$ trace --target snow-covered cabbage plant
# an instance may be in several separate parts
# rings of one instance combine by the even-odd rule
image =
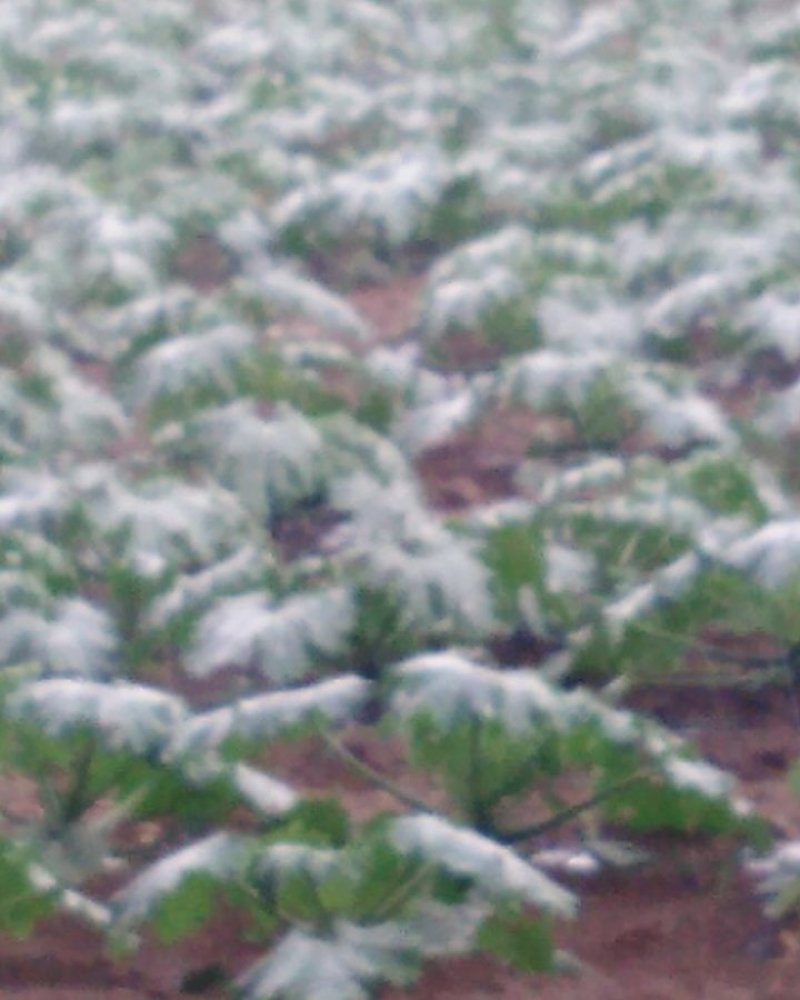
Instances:
[[[15,790],[0,810],[0,929],[24,933],[50,908],[61,908],[130,943],[149,920],[169,939],[195,928],[224,896],[247,913],[264,952],[233,986],[247,998],[365,1000],[383,983],[409,985],[425,958],[484,948],[528,970],[558,967],[550,925],[577,912],[579,900],[537,861],[568,828],[589,844],[621,827],[709,832],[751,829],[730,780],[625,701],[636,686],[670,682],[795,683],[800,662],[797,444],[800,390],[797,15],[784,5],[742,0],[469,3],[288,0],[161,0],[147,4],[19,0],[0,11],[0,83],[6,107],[0,156],[0,791]],[[378,816],[354,818],[331,767],[377,788]],[[304,740],[319,768],[294,780],[288,740]],[[402,774],[384,773],[371,750],[386,737]],[[95,895],[95,875],[112,864],[117,895]],[[737,637],[756,635],[769,656],[741,655]],[[775,879],[795,862],[779,852]]]

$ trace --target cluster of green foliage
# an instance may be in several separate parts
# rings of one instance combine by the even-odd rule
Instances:
[[[160,0],[150,3],[19,0],[0,16],[0,85],[10,108],[0,164],[0,793],[26,783],[33,809],[0,802],[0,930],[23,935],[56,908],[96,925],[116,947],[134,948],[145,924],[171,942],[212,917],[221,900],[240,909],[263,954],[229,988],[249,1000],[367,1000],[385,984],[410,985],[426,958],[484,949],[526,971],[558,970],[567,960],[552,943],[556,924],[577,915],[579,898],[547,864],[548,850],[568,828],[576,857],[595,867],[640,857],[621,837],[654,830],[763,838],[763,828],[739,800],[734,782],[662,725],[625,707],[629,692],[677,673],[744,683],[797,684],[800,526],[794,493],[800,407],[797,265],[797,23],[750,0],[614,0],[585,8],[560,0],[489,3],[283,0]],[[511,413],[527,415],[530,435],[508,472],[513,495],[450,516],[430,502],[418,460]],[[363,823],[338,799],[305,794],[273,774],[279,744],[302,738],[393,800],[394,809]],[[414,274],[424,283],[413,331],[388,345],[353,304],[352,287]],[[789,844],[766,861],[765,892],[780,913],[797,904],[798,864]],[[354,729],[369,743],[388,739],[424,797],[359,754]],[[776,653],[766,661],[731,656],[712,641],[719,633],[768,636]],[[112,866],[124,884],[111,899],[95,896],[96,876]],[[137,857],[128,833],[146,820],[160,837]],[[496,652],[514,645],[524,652],[515,666]]]

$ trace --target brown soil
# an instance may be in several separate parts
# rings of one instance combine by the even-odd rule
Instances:
[[[557,944],[579,958],[581,971],[564,977],[522,976],[483,956],[470,956],[430,965],[410,992],[383,991],[383,1000],[408,996],[422,1000],[477,1000],[491,996],[511,1000],[762,1000],[795,1000],[800,994],[800,934],[795,926],[772,926],[762,917],[759,902],[736,860],[737,845],[662,838],[652,845],[656,861],[635,872],[604,873],[581,883],[582,911],[574,924],[556,929]],[[220,996],[213,984],[217,962],[231,975],[257,955],[234,914],[224,914],[194,938],[168,949],[148,940],[140,952],[124,961],[111,961],[99,936],[65,916],[49,920],[28,941],[0,940],[0,996],[22,1000],[174,1000],[189,995]],[[800,836],[800,804],[787,787],[786,770],[800,755],[800,728],[795,691],[774,689],[750,692],[678,686],[639,691],[635,706],[666,721],[695,742],[706,756],[739,777],[742,794],[752,801],[781,835]],[[448,513],[515,493],[513,471],[541,429],[532,415],[496,414],[420,460],[420,472],[433,503]],[[343,800],[357,822],[394,806],[387,793],[367,784],[321,746],[307,743],[280,748],[268,760],[274,771],[311,795],[330,795]],[[411,334],[421,280],[405,277],[388,286],[356,290],[351,300],[378,329],[382,340],[395,341]],[[411,794],[439,806],[442,798],[424,775],[406,773],[396,745],[379,742],[364,729],[346,733],[347,744],[375,769],[404,784]],[[283,526],[279,543],[290,558],[315,544],[314,519],[301,515]],[[32,808],[31,793],[21,783],[0,786],[6,805],[21,813]],[[188,253],[178,263],[187,280],[199,282]],[[496,652],[504,662],[515,662],[515,648]],[[213,691],[197,691],[199,703],[213,697]]]
[[[431,504],[445,514],[455,514],[476,505],[509,498],[520,493],[514,480],[520,465],[536,448],[558,446],[570,437],[572,430],[569,421],[558,417],[538,415],[522,407],[503,406],[490,412],[472,428],[455,433],[445,442],[424,452],[418,459],[417,468]]]

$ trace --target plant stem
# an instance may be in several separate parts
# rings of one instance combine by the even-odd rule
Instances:
[[[780,654],[773,656],[749,656],[728,651],[690,635],[680,635],[643,622],[636,624],[635,629],[654,638],[683,641],[689,649],[704,655],[710,660],[739,666],[746,670],[768,671],[772,669],[786,671],[790,654]]]
[[[584,812],[601,804],[626,788],[644,779],[648,773],[645,769],[641,769],[628,777],[598,792],[581,802],[563,809],[544,820],[526,827],[513,831],[504,832],[498,830],[497,837],[502,843],[512,844],[543,835],[576,818]]]
[[[470,823],[478,832],[485,833],[491,825],[491,820],[482,789],[481,758],[481,720],[474,715],[469,723],[468,738],[468,749],[466,765],[464,796],[464,803]]]
[[[62,801],[60,818],[62,823],[69,825],[79,818],[90,804],[86,800],[86,794],[96,747],[94,741],[89,739],[81,749],[76,760],[71,788]]]
[[[385,791],[404,804],[417,811],[435,814],[436,810],[423,801],[407,793],[390,779],[379,773],[346,748],[332,735],[321,728],[318,733],[330,751],[341,760],[356,774]]]
[[[777,683],[785,679],[785,668],[775,667],[755,675],[742,676],[733,672],[718,671],[711,673],[698,674],[674,672],[664,676],[643,677],[636,681],[624,677],[625,684],[620,684],[618,678],[602,689],[602,696],[617,702],[623,697],[630,694],[636,687],[657,688],[682,687],[691,688],[719,688],[749,690],[757,689],[769,683]]]
[[[517,787],[519,782],[529,770],[533,768],[537,758],[541,754],[543,740],[539,739],[533,751],[525,756],[510,772],[502,783],[496,786],[494,793],[494,800],[498,801],[507,795],[511,794]]]
[[[371,916],[372,920],[380,923],[392,918],[416,892],[425,879],[436,871],[436,867],[433,863],[429,862],[420,866],[416,872],[404,883],[390,892],[380,905],[376,908]]]
[[[320,897],[317,885],[311,873],[307,871],[303,871],[302,876],[316,911],[314,918],[316,925],[323,933],[327,933],[331,928],[333,924],[334,916],[330,913]]]

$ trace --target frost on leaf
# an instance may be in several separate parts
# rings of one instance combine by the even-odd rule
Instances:
[[[621,458],[603,457],[592,459],[563,471],[559,471],[546,478],[540,488],[541,501],[546,504],[564,502],[586,493],[594,494],[601,493],[605,488],[616,487],[623,483],[626,472],[626,464]],[[526,467],[523,462],[517,474],[517,480],[524,483],[528,477]]]
[[[244,511],[231,493],[213,485],[195,486],[163,476],[135,485],[124,482],[108,467],[100,465],[80,468],[75,482],[83,497],[84,503],[95,524],[113,544],[116,559],[131,566],[139,575],[148,578],[158,577],[168,569],[196,562],[209,563],[233,547],[246,534],[248,527]]]
[[[233,783],[244,800],[261,816],[273,818],[284,814],[297,803],[297,795],[287,785],[252,767],[239,763],[234,766],[232,776]]]
[[[167,591],[153,602],[147,613],[147,623],[150,627],[163,628],[187,615],[198,615],[207,611],[219,598],[250,589],[263,582],[274,567],[274,563],[269,554],[264,548],[246,543],[240,550],[204,569],[179,575]]]
[[[695,443],[732,444],[735,438],[722,411],[714,402],[695,393],[684,392],[679,394],[670,391],[654,379],[631,382],[630,391],[631,404],[643,417],[643,426],[659,443],[671,448],[679,449]]]
[[[200,621],[194,644],[186,662],[189,671],[198,676],[205,676],[231,665],[257,670],[278,684],[302,678],[312,670],[322,656],[335,654],[343,649],[353,621],[352,599],[349,590],[339,587],[331,587],[294,596],[278,604],[262,592],[221,599]]]
[[[693,322],[697,323],[702,319],[711,319],[725,314],[743,290],[743,274],[722,273],[703,274],[689,277],[665,293],[654,302],[645,318],[645,326],[658,337],[667,339],[685,335]]]
[[[54,678],[31,683],[18,690],[8,701],[8,711],[11,717],[36,724],[52,737],[62,738],[77,730],[86,729],[92,732],[108,750],[124,750],[139,754],[163,750],[186,718],[186,708],[180,698],[157,689],[127,683],[107,684],[71,678]]]
[[[682,596],[695,581],[704,566],[700,557],[693,553],[689,553],[673,563],[654,574],[651,580],[637,586],[617,600],[608,603],[603,611],[603,621],[614,638],[620,638],[625,629],[638,620],[659,609],[665,604]]]
[[[384,484],[406,480],[410,477],[410,466],[398,447],[385,437],[345,414],[338,414],[320,421],[318,426],[324,438],[331,478],[335,483],[339,476],[345,482],[350,475],[361,473]]]
[[[334,238],[352,235],[353,231],[368,234],[381,230],[391,244],[400,244],[412,237],[428,213],[438,202],[449,179],[447,165],[436,148],[419,148],[377,153],[351,169],[333,173],[329,177],[299,186],[275,206],[270,213],[270,222],[280,234],[295,229],[316,227],[327,236]]]
[[[241,870],[246,857],[246,843],[242,837],[231,833],[216,833],[168,855],[146,868],[112,898],[112,911],[118,925],[123,927],[136,925],[148,919],[165,899],[180,888],[182,882],[194,874],[210,876],[222,882],[230,880]]]
[[[734,788],[734,782],[731,776],[706,762],[676,757],[663,760],[664,774],[671,787],[684,791],[692,792],[705,798],[727,801],[731,799]]]
[[[370,687],[368,682],[352,675],[343,675],[333,679],[295,689],[275,692],[242,699],[232,705],[200,713],[190,718],[176,735],[171,750],[176,755],[187,755],[216,748],[232,737],[247,740],[270,740],[319,718],[334,724],[344,723],[352,718],[368,697]]]
[[[776,291],[765,293],[753,300],[745,310],[744,322],[753,335],[757,343],[767,348],[772,348],[778,351],[788,363],[792,364],[800,360],[800,302],[795,294],[787,294]]]
[[[25,661],[35,662],[45,673],[97,678],[112,675],[116,667],[118,648],[118,637],[107,612],[81,599],[74,598],[60,600],[48,611],[41,612],[19,607],[11,609],[0,622],[0,663],[8,664]]]
[[[468,426],[481,414],[483,401],[474,387],[470,386],[459,391],[457,390],[441,400],[409,408],[402,414],[393,427],[393,435],[405,453],[414,456],[441,443],[446,440],[457,431]]]
[[[406,927],[401,924],[381,924],[365,927],[344,922],[336,922],[331,933],[323,937],[299,929],[293,930],[277,945],[269,956],[246,971],[237,981],[238,991],[248,1000],[265,1000],[291,997],[295,1000],[368,1000],[373,994],[373,985],[384,980],[397,986],[409,986],[416,978],[419,962],[416,942],[409,939]]]
[[[543,296],[537,307],[536,315],[542,330],[543,343],[549,348],[579,353],[589,350],[605,349],[620,357],[629,356],[637,350],[642,339],[637,315],[634,308],[613,298],[602,282],[577,281],[573,278],[555,282],[551,291]]]
[[[191,440],[196,441],[201,453],[222,485],[232,490],[251,513],[263,521],[269,521],[298,501],[312,497],[320,491],[324,481],[323,442],[321,434],[309,420],[288,407],[269,420],[259,417],[253,404],[241,401],[206,413],[191,421],[185,431]]]
[[[278,313],[292,318],[299,315],[318,324],[322,331],[330,331],[346,334],[356,342],[366,341],[369,331],[367,324],[344,298],[309,278],[294,272],[285,267],[270,265],[268,261],[260,261],[260,270],[253,272],[253,278],[271,305]]]
[[[566,403],[573,405],[579,404],[589,391],[593,383],[607,373],[609,363],[615,364],[617,359],[602,351],[585,351],[576,356],[548,349],[529,353],[509,363],[501,374],[501,389],[505,390],[512,402],[517,402],[533,407],[547,409]]]
[[[741,539],[727,549],[723,557],[731,565],[747,572],[762,586],[769,590],[777,590],[797,579],[800,572],[800,520],[781,520],[764,526],[748,537]]]
[[[513,225],[462,246],[437,262],[430,275],[421,316],[424,337],[431,342],[438,341],[452,331],[480,329],[490,323],[493,312],[497,317],[497,336],[503,337],[503,316],[507,323],[513,310],[520,312],[518,322],[526,315],[531,339],[534,339],[533,311],[526,272],[530,274],[534,243],[531,233],[521,226]]]
[[[392,410],[392,420],[389,433],[406,455],[414,456],[446,440],[459,429],[469,426],[478,419],[492,400],[492,378],[488,375],[470,379],[458,374],[448,376],[423,368],[420,363],[420,348],[418,344],[406,344],[396,349],[378,348],[369,353],[364,366],[378,393],[383,393]]]
[[[21,529],[46,532],[57,524],[67,511],[72,498],[64,479],[46,470],[9,469],[1,480],[3,492],[0,498],[0,530]]]
[[[334,558],[343,563],[359,582],[397,597],[408,620],[414,627],[425,630],[441,629],[475,635],[486,634],[493,622],[488,572],[478,555],[477,546],[472,540],[459,537],[444,526],[423,505],[412,483],[400,482],[384,487],[365,476],[354,476],[338,485],[334,492],[333,502],[339,509],[353,511],[351,520],[337,529],[330,541]]]
[[[159,4],[18,0],[0,5],[0,80],[13,112],[3,118],[0,203],[0,663],[5,674],[48,675],[11,695],[6,723],[24,719],[70,750],[90,731],[120,759],[141,752],[157,786],[146,807],[177,784],[198,794],[172,803],[181,814],[243,799],[268,824],[292,807],[294,792],[238,758],[239,741],[272,741],[352,719],[376,691],[356,673],[281,691],[345,663],[383,682],[414,762],[435,767],[465,816],[478,817],[494,790],[500,802],[562,764],[595,778],[599,792],[632,776],[616,817],[649,826],[720,820],[730,784],[657,726],[552,678],[628,678],[681,665],[688,646],[719,628],[760,629],[786,649],[796,637],[800,542],[791,487],[800,411],[797,269],[800,192],[796,176],[798,15],[751,2],[566,4],[274,0],[267,25],[249,0],[160,0]],[[257,995],[364,1000],[386,979],[404,985],[429,942],[418,926],[326,924],[327,937],[311,918],[241,981]],[[452,881],[543,903],[549,892],[528,866],[457,827],[422,816],[397,826],[409,848],[456,867]],[[412,460],[442,443],[448,458],[480,464],[487,485],[528,499],[447,519],[429,503]],[[218,690],[226,665],[245,667],[270,692],[191,712],[180,699],[133,685],[98,683],[132,663],[165,678],[179,659],[195,677],[188,687]],[[534,671],[487,667],[480,648],[500,649],[512,631],[557,643],[560,651]],[[325,503],[314,557],[280,560],[282,517],[311,525],[318,501]],[[214,840],[167,867],[161,889],[180,892],[181,872],[229,872]],[[484,368],[476,378],[455,370],[475,344]],[[503,559],[488,565],[493,533],[507,530]],[[465,456],[458,443],[490,411]],[[769,478],[751,457],[759,448],[777,471]],[[414,318],[404,308],[420,284],[423,298]]]
[[[510,849],[469,829],[461,828],[437,816],[414,815],[395,820],[392,827],[393,842],[402,852],[417,855],[425,860],[440,864],[453,874],[471,878],[483,893],[494,899],[504,899],[532,904],[547,914],[558,917],[571,917],[575,915],[577,904],[573,895],[553,881],[536,867],[525,861]]]
[[[786,436],[793,437],[800,428],[800,382],[796,382],[782,392],[775,393],[765,406],[757,421],[757,429],[768,438],[776,438],[780,439]]]
[[[150,349],[137,360],[133,378],[133,399],[138,406],[147,407],[159,399],[174,396],[191,389],[204,389],[210,386],[231,392],[235,389],[235,375],[237,368],[254,348],[255,340],[250,331],[233,326],[222,326],[216,328],[167,340]]]
[[[401,718],[410,719],[419,714],[432,715],[441,727],[449,728],[468,716],[487,721],[497,720],[507,730],[515,734],[529,733],[541,722],[559,729],[567,728],[576,718],[574,698],[547,683],[534,670],[503,671],[476,663],[455,652],[422,654],[397,664],[393,669],[396,687],[392,705]]]
[[[781,919],[796,914],[800,908],[800,841],[794,840],[780,845],[765,857],[752,860],[748,865],[749,872],[756,878],[759,892],[764,899],[767,915],[775,919]]]
[[[53,382],[54,402],[58,412],[57,427],[65,445],[90,454],[100,448],[108,446],[130,431],[130,424],[119,403],[108,394],[72,370],[58,354],[53,353],[43,358],[42,370]]]

